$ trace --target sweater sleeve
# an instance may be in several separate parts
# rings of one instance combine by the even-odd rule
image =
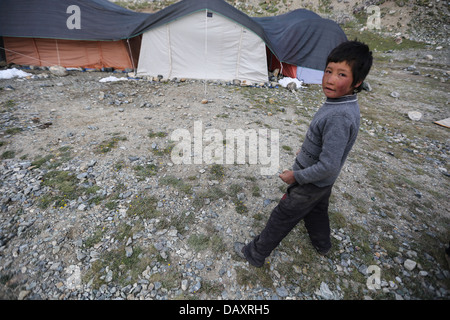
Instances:
[[[352,121],[343,115],[336,115],[326,120],[322,128],[322,149],[317,162],[311,166],[301,170],[294,171],[294,177],[299,184],[303,184],[312,183],[326,179],[330,177],[337,177],[341,169],[342,161],[351,133]]]

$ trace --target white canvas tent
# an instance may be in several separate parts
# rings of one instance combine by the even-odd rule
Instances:
[[[267,81],[268,75],[265,43],[257,34],[240,24],[222,15],[205,9],[181,17],[168,23],[149,30],[143,34],[140,56],[137,73],[141,76],[145,75],[154,76],[161,75],[165,78],[180,78],[232,80],[236,79],[250,83],[263,83]]]

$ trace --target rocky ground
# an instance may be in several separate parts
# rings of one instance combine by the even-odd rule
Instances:
[[[21,79],[0,80],[0,299],[218,299],[291,299],[306,300],[329,299],[448,299],[450,294],[450,268],[444,252],[449,244],[449,129],[433,122],[449,117],[449,77],[448,48],[434,45],[419,49],[375,52],[375,63],[368,80],[371,90],[359,94],[362,122],[359,138],[334,188],[330,209],[333,249],[326,258],[315,253],[301,223],[275,250],[262,268],[255,269],[232,252],[234,241],[247,242],[260,231],[286,187],[276,175],[261,175],[262,164],[211,162],[177,164],[171,152],[178,142],[171,140],[177,129],[187,129],[193,138],[195,125],[204,134],[214,128],[225,137],[227,129],[253,130],[268,141],[273,133],[279,132],[278,170],[290,167],[313,115],[323,101],[320,86],[312,85],[292,91],[272,83],[247,88],[231,83],[181,79],[130,79],[114,82],[100,82],[107,77],[126,78],[124,73],[70,71],[65,77],[41,69],[27,70],[32,76]],[[410,111],[420,112],[420,119],[412,120]]]

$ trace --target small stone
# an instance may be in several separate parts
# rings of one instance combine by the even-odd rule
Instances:
[[[201,287],[201,283],[202,282],[198,281],[190,288],[190,292],[193,293],[197,292]]]
[[[302,270],[299,266],[295,265],[293,265],[293,267],[294,271],[298,274],[302,274]]]
[[[398,92],[394,91],[392,92],[391,92],[390,96],[394,98],[399,98],[400,96],[400,94]]]
[[[188,287],[188,280],[185,279],[181,281],[181,289],[184,291],[186,291]]]
[[[24,299],[30,292],[31,291],[22,290],[24,291],[20,291],[18,298],[18,300],[24,300]]]
[[[408,270],[411,271],[416,267],[417,263],[415,261],[408,259],[406,259],[404,263],[404,267]]]
[[[410,111],[409,113],[408,111],[408,116],[411,120],[415,121],[419,121],[422,117],[422,113],[421,113],[417,111]]]
[[[329,289],[328,285],[324,282],[321,282],[320,289],[316,290],[315,293],[316,294],[322,297],[327,300],[330,300],[334,298],[333,292]]]
[[[237,195],[237,199],[240,201],[244,201],[246,198],[245,193],[238,193]]]
[[[288,292],[286,288],[284,287],[279,287],[281,288],[277,288],[276,291],[277,295],[280,297],[284,297],[288,296],[289,293]]]
[[[293,91],[291,90],[296,90],[297,88],[297,86],[295,82],[290,82],[286,87],[288,90]]]
[[[61,66],[51,66],[49,69],[49,71],[53,74],[57,76],[66,76],[68,75],[68,71],[65,68]]]
[[[195,265],[198,270],[203,270],[205,266],[204,265],[203,263],[199,262],[197,262],[196,265]]]
[[[133,238],[129,237],[126,244],[127,247],[131,245],[132,243],[132,239]]]
[[[125,247],[126,257],[131,257],[133,253],[133,251],[132,247],[128,246],[129,247]]]

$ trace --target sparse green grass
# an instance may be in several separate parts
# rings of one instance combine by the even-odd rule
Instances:
[[[109,139],[103,141],[94,148],[94,152],[98,154],[105,154],[109,152],[118,146],[119,141],[124,141],[128,138],[117,135],[115,135]]]
[[[225,199],[228,197],[227,193],[225,192],[220,188],[216,186],[212,186],[214,187],[209,188],[205,191],[197,193],[195,198],[193,202],[194,207],[199,209],[200,208],[205,204],[205,200],[208,199],[211,201],[214,201],[222,198]]]
[[[53,156],[54,155],[50,154],[42,157],[41,156],[37,157],[34,161],[32,161],[31,165],[37,168],[39,168],[49,161],[49,160],[53,158]]]
[[[209,169],[211,178],[214,180],[217,180],[222,181],[225,175],[225,168],[223,165],[219,164],[212,164]]]
[[[168,145],[163,148],[160,148],[158,147],[154,149],[153,148],[151,149],[154,155],[156,156],[160,156],[160,157],[164,156],[169,155],[171,154],[172,150],[175,146],[176,145],[172,142],[171,141]]]
[[[133,168],[140,181],[145,180],[145,178],[156,175],[156,174],[158,170],[157,166],[154,164],[148,164],[146,165],[138,165]]]
[[[5,130],[5,134],[10,135],[14,135],[19,133],[23,131],[23,129],[18,127],[12,127],[14,128],[9,128]]]
[[[59,148],[58,149],[55,153],[54,157],[51,160],[49,165],[47,166],[51,169],[56,168],[72,159],[72,147],[68,146],[64,146]]]
[[[158,138],[166,137],[168,134],[165,132],[160,131],[158,132],[154,132],[153,130],[149,130],[148,137],[151,138],[160,137]]]
[[[384,52],[390,50],[418,49],[422,49],[426,47],[425,43],[418,42],[406,39],[403,39],[401,44],[397,44],[394,37],[388,38],[384,37],[379,34],[375,32],[365,31],[360,31],[355,28],[344,27],[344,31],[346,34],[348,39],[352,40],[357,39],[365,43],[373,50],[380,52]]]
[[[96,243],[100,242],[105,232],[105,230],[99,227],[91,234],[91,236],[84,240],[83,243],[84,247],[89,248],[93,247]]]
[[[160,212],[156,210],[157,199],[152,196],[147,196],[141,195],[143,196],[138,196],[134,197],[128,206],[127,215],[131,217],[135,217],[137,216],[143,218],[149,219],[154,218],[160,216]]]
[[[17,104],[14,100],[11,99],[0,103],[0,113],[11,112]]]
[[[243,187],[241,185],[237,184],[232,184],[229,189],[229,194],[235,206],[235,209],[237,213],[243,214],[248,212],[248,209],[244,202],[238,198],[238,194],[242,192],[243,191]]]
[[[210,249],[213,253],[218,254],[221,252],[224,252],[224,244],[222,238],[215,234],[209,235],[211,234],[199,234],[201,235],[194,234],[189,237],[188,242],[189,246],[194,250],[198,252]]]
[[[15,157],[15,151],[9,150],[4,152],[3,152],[1,156],[1,159],[11,159]]]
[[[270,272],[269,264],[266,263],[263,267],[257,268],[245,269],[241,267],[236,267],[236,280],[239,285],[253,287],[260,286],[264,288],[274,289],[273,282]]]
[[[168,175],[170,176],[167,176],[163,177],[159,180],[160,184],[164,185],[171,186],[188,195],[192,194],[192,186],[181,179],[177,178],[174,176]]]
[[[97,191],[101,190],[99,186],[93,185],[86,187],[80,185],[78,180],[75,175],[68,171],[52,170],[44,174],[42,178],[42,183],[43,185],[51,188],[50,192],[40,196],[37,200],[38,206],[43,209],[48,208],[52,203],[54,208],[62,209],[68,206],[71,200],[75,200],[82,196],[86,196],[88,205],[100,205],[105,198],[104,196],[97,195]]]
[[[151,262],[150,258],[153,252],[149,249],[144,250],[144,249],[138,246],[133,246],[133,254],[129,257],[126,256],[125,246],[120,246],[120,247],[107,251],[105,251],[101,254],[99,259],[93,262],[91,267],[83,276],[83,282],[87,283],[87,282],[92,281],[92,285],[94,289],[98,289],[104,284],[108,283],[106,278],[108,271],[112,271],[112,278],[110,282],[124,286],[135,283],[138,279],[138,278]]]
[[[82,190],[78,185],[78,181],[76,176],[67,171],[63,171],[53,170],[55,171],[50,171],[43,176],[43,185],[51,187],[54,191],[51,196],[47,195],[46,197],[40,199],[40,206],[45,209],[50,203],[54,203],[54,208],[63,208],[67,206],[70,200],[76,199],[83,194]]]

